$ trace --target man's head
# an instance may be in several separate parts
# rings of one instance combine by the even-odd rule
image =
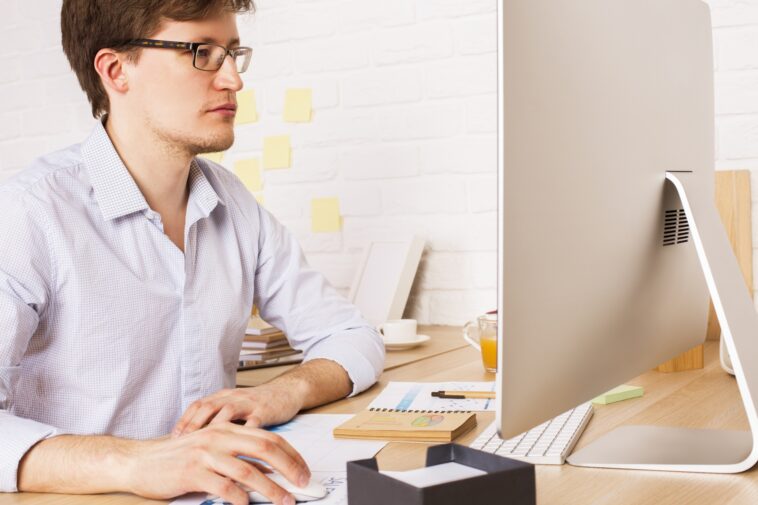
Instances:
[[[223,105],[236,103],[235,94],[242,86],[233,58],[227,55],[218,71],[195,69],[195,53],[190,49],[171,49],[130,45],[131,40],[144,39],[184,42],[210,42],[233,50],[239,46],[235,13],[254,10],[253,0],[64,0],[61,13],[62,46],[92,106],[93,116],[99,117],[105,114],[128,116],[130,124],[145,128],[168,144],[197,153],[227,149],[233,142],[233,114],[223,110]]]

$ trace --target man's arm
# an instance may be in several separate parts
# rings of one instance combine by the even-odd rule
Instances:
[[[56,427],[16,416],[11,411],[14,404],[22,401],[17,397],[16,386],[21,379],[23,358],[41,320],[45,317],[50,301],[52,270],[49,244],[45,229],[36,218],[36,207],[33,199],[26,197],[26,193],[8,185],[0,186],[0,254],[0,441],[0,492],[12,492],[17,490],[17,474],[19,462],[30,447],[44,439],[62,434]]]
[[[338,364],[347,374],[353,386],[349,394],[354,395],[372,386],[383,370],[384,360],[384,345],[378,332],[363,318],[358,309],[336,290],[322,274],[308,265],[302,250],[292,234],[265,209],[256,204],[259,221],[259,250],[255,276],[255,302],[262,318],[285,333],[292,347],[304,351],[306,362],[317,359],[326,359]]]
[[[337,363],[324,359],[317,359],[307,362],[275,378],[263,385],[252,388],[227,389],[193,402],[176,425],[172,436],[177,436],[197,430],[208,424],[214,424],[237,420],[244,420],[246,425],[260,427],[279,424],[288,421],[301,410],[310,408],[344,398],[352,391],[353,385],[346,371]]]
[[[249,502],[247,494],[237,483],[243,484],[260,492],[278,505],[295,505],[294,498],[266,477],[262,467],[240,459],[236,455],[243,455],[265,461],[294,484],[304,486],[311,476],[301,456],[282,438],[266,431],[227,423],[220,423],[211,427],[180,437],[146,441],[135,441],[106,436],[59,436],[43,440],[26,453],[19,466],[18,487],[20,491],[86,494],[125,491],[152,499],[168,499],[190,492],[203,492],[216,495],[235,505],[245,505]]]

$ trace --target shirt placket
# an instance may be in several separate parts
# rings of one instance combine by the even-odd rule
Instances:
[[[182,302],[182,340],[183,344],[182,363],[183,378],[182,385],[183,411],[185,411],[191,402],[203,396],[203,359],[208,349],[203,349],[202,332],[202,326],[196,298],[197,294],[195,288],[194,276],[196,271],[197,231],[197,225],[195,221],[188,229],[185,239],[183,301]]]
[[[171,274],[177,296],[180,300],[179,331],[180,340],[178,344],[181,351],[180,367],[181,381],[181,412],[185,412],[190,403],[201,396],[201,373],[198,336],[200,332],[199,326],[200,322],[194,310],[195,304],[195,297],[192,280],[193,272],[195,271],[196,231],[195,223],[189,226],[185,234],[185,242],[184,253],[173,243],[165,233],[160,214],[148,208],[144,213],[148,219],[160,232],[159,241],[163,248],[168,250],[168,258],[167,267]]]

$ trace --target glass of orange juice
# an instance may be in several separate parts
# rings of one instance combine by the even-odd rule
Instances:
[[[464,326],[463,333],[464,339],[471,345],[481,351],[483,365],[486,371],[493,373],[497,371],[497,330],[498,318],[497,313],[489,313],[477,317],[476,321],[470,321]]]

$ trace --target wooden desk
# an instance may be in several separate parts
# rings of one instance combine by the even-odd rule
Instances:
[[[628,504],[641,505],[726,504],[730,505],[758,503],[758,469],[735,475],[688,474],[579,468],[564,466],[537,466],[538,504]],[[580,447],[622,424],[652,424],[720,429],[747,429],[747,423],[734,379],[720,370],[718,363],[718,342],[707,342],[705,349],[705,369],[669,374],[652,371],[628,382],[645,387],[645,395],[641,398],[595,408],[595,414],[579,443]],[[484,372],[477,352],[469,347],[461,347],[392,368],[384,373],[378,384],[362,395],[312,410],[311,413],[351,413],[365,408],[388,381],[494,380],[494,375]],[[75,496],[24,494],[0,495],[0,504],[48,504],[63,505],[88,504],[129,505],[139,503],[163,504],[167,502],[145,500],[129,495]],[[399,470],[422,466],[427,444],[389,443],[377,456],[381,468]],[[458,443],[467,444],[494,419],[493,413],[479,413],[477,429],[459,439]],[[440,328],[436,330],[443,340],[459,335],[460,328]]]

